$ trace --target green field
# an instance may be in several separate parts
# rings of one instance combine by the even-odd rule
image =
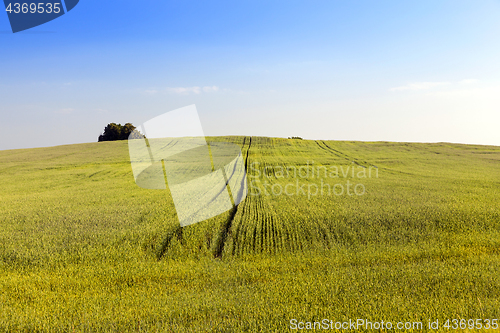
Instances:
[[[254,137],[209,138],[214,141],[226,140],[240,145],[248,166],[249,195],[235,210],[181,229],[169,191],[142,189],[135,184],[129,160],[127,142],[106,142],[0,152],[0,332],[288,332],[293,318],[299,322],[340,321],[364,319],[374,322],[422,322],[425,329],[429,320],[439,320],[441,327],[447,319],[500,319],[500,147],[450,144],[317,141]]]

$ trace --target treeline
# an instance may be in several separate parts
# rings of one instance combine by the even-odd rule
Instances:
[[[113,123],[109,123],[105,128],[103,134],[99,135],[98,142],[107,141],[127,140],[129,137],[133,139],[140,139],[146,137],[138,131],[131,123],[127,123],[124,125]]]

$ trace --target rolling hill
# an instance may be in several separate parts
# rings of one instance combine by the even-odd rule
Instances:
[[[247,167],[248,195],[235,209],[203,222],[180,228],[169,190],[146,190],[135,185],[129,160],[127,141],[105,142],[32,149],[0,151],[0,331],[53,331],[252,332],[283,332],[293,330],[293,325],[318,322],[323,325],[360,319],[373,322],[410,323],[415,330],[420,322],[425,329],[430,321],[440,320],[440,331],[447,320],[477,319],[490,320],[500,318],[500,147],[443,143],[414,143],[318,141],[257,137],[213,137],[208,141],[226,141],[240,145]]]

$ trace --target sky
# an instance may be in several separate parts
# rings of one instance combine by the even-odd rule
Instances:
[[[282,137],[299,136],[308,139],[374,141],[437,142],[500,145],[500,1],[423,0],[417,1],[273,0],[203,1],[170,0],[112,1],[81,0],[72,11],[53,21],[23,32],[12,34],[6,12],[0,14],[0,119],[3,126],[0,143],[0,150],[94,142],[109,122],[140,124],[163,113],[193,104],[197,107],[205,135],[244,135]]]

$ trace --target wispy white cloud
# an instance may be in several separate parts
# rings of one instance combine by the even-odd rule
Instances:
[[[169,93],[172,93],[182,95],[195,94],[199,94],[203,92],[206,93],[218,92],[221,89],[217,86],[206,86],[204,87],[195,86],[191,87],[182,87],[168,88],[165,90]]]
[[[185,95],[192,93],[196,94],[200,94],[201,90],[201,88],[196,86],[194,87],[183,87],[167,88],[166,90],[167,92],[176,94]]]
[[[442,86],[448,85],[451,83],[449,82],[414,82],[416,83],[411,83],[405,86],[395,87],[388,90],[390,91],[412,91],[427,90]]]
[[[227,91],[227,89],[221,89],[217,86],[202,86],[204,87],[196,86],[190,87],[179,87],[157,88],[152,88],[139,91],[141,94],[151,96],[159,94],[170,93],[168,94],[186,95],[193,94],[198,95],[204,93],[215,93],[221,91]]]
[[[154,89],[147,89],[149,90],[144,90],[143,93],[147,95],[154,95],[158,93],[158,90]]]
[[[215,86],[205,86],[204,88],[203,86],[203,91],[206,92],[215,92],[219,91],[219,87]]]

